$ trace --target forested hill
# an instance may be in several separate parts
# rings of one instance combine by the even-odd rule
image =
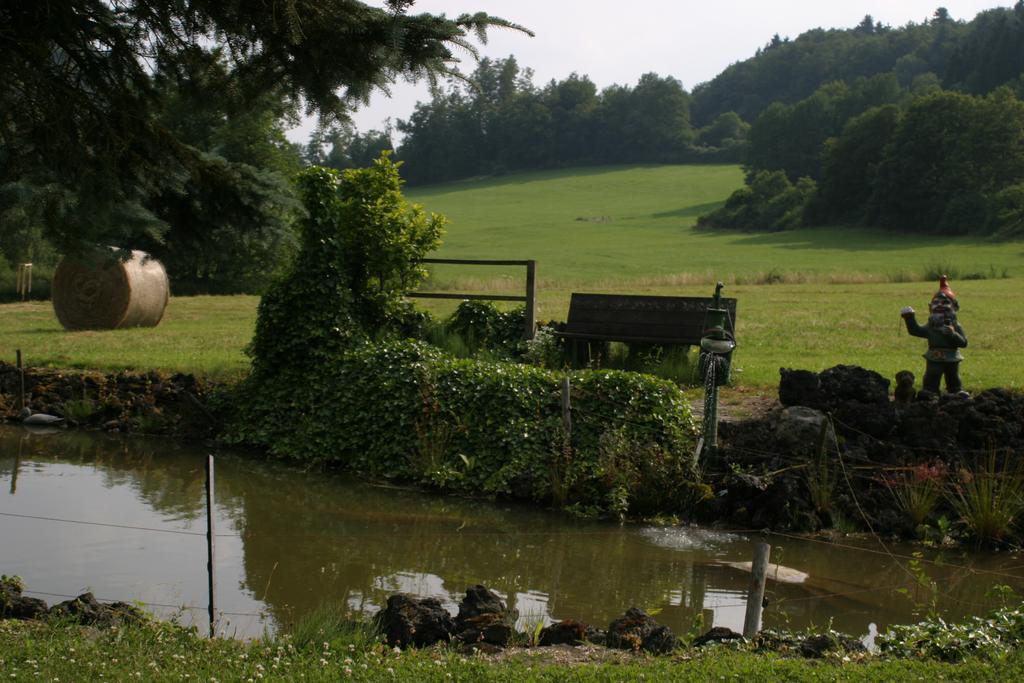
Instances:
[[[1021,73],[1024,69],[1024,2],[1018,1],[1013,9],[999,8],[984,11],[968,22],[953,20],[945,9],[939,8],[929,21],[896,28],[883,25],[869,16],[853,29],[812,29],[792,40],[776,37],[752,57],[732,65],[710,81],[696,86],[692,91],[691,118],[694,126],[705,126],[725,112],[733,111],[750,123],[773,102],[791,104],[808,97],[821,86],[832,81],[852,81],[892,72],[904,89],[913,89],[915,84],[934,83],[942,87],[977,94],[986,93],[1003,84],[1022,89]]]
[[[756,170],[784,170],[792,182],[804,176],[821,180],[822,148],[827,139],[838,136],[849,119],[879,105],[907,106],[912,99],[941,90],[981,96],[1005,85],[1019,97],[1024,90],[1024,0],[1012,7],[987,10],[968,21],[954,19],[941,7],[926,21],[891,28],[867,16],[853,29],[813,29],[792,40],[775,37],[751,58],[735,64],[689,93],[673,75],[642,74],[636,83],[599,88],[584,74],[573,73],[542,85],[534,84],[532,71],[518,64],[515,58],[481,61],[472,75],[473,84],[455,82],[433,90],[431,101],[419,103],[409,118],[396,123],[403,139],[396,155],[405,162],[402,173],[410,183],[434,183],[470,177],[570,166],[645,163],[735,162]],[[391,131],[334,130],[328,137],[311,140],[309,161],[341,168],[365,166],[383,150],[393,147]]]

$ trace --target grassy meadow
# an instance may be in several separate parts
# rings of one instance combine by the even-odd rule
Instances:
[[[538,319],[564,320],[571,291],[707,296],[719,278],[727,283],[726,295],[738,297],[736,379],[743,385],[768,388],[776,385],[780,366],[819,370],[840,363],[858,364],[890,376],[904,367],[922,375],[924,340],[908,337],[897,312],[906,304],[924,312],[936,285],[929,277],[942,270],[950,274],[962,304],[960,319],[970,340],[960,372],[968,389],[1024,385],[1024,361],[1017,346],[1024,332],[1024,243],[897,235],[874,231],[826,228],[767,234],[695,232],[696,217],[717,205],[743,182],[737,166],[640,166],[551,171],[409,189],[409,198],[451,219],[439,258],[534,259],[538,262]],[[248,366],[243,350],[252,333],[257,297],[173,297],[161,326],[151,329],[67,333],[60,328],[48,303],[0,305],[0,359],[13,360],[15,348],[22,348],[28,363],[73,368],[155,368],[192,372],[217,378],[239,376]],[[523,289],[523,268],[436,266],[425,290],[508,293]],[[419,304],[442,316],[454,308],[454,302],[417,300]]]

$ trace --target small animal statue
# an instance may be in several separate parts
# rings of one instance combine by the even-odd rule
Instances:
[[[895,374],[896,385],[894,391],[894,399],[897,404],[908,404],[913,401],[915,394],[915,390],[914,385],[915,381],[915,377],[913,373],[907,370],[901,370]]]

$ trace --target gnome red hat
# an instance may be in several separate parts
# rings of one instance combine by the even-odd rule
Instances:
[[[951,306],[955,310],[959,310],[959,304],[955,293],[948,284],[948,275],[941,275],[939,279],[939,289],[933,297],[931,306],[946,304]]]

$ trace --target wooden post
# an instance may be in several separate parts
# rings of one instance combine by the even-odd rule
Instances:
[[[206,464],[206,489],[207,523],[208,573],[209,608],[209,634],[211,639],[215,637],[215,628],[216,624],[215,613],[215,543],[214,520],[214,457],[208,454]]]
[[[24,410],[26,406],[25,397],[25,386],[24,371],[22,359],[22,353],[20,349],[16,349],[16,365],[19,375],[19,411]]]
[[[743,632],[745,638],[752,638],[760,631],[762,608],[771,546],[766,543],[759,543],[755,548],[751,571],[751,582],[748,592]]]
[[[31,294],[32,280],[32,263],[22,263],[18,265],[16,290],[23,301]]]
[[[536,323],[536,260],[527,260],[525,319],[525,339],[530,340],[534,338]]]
[[[562,380],[561,387],[561,397],[562,419],[566,440],[571,438],[572,425],[571,414],[571,399],[570,395],[571,389],[570,380],[567,374]]]

